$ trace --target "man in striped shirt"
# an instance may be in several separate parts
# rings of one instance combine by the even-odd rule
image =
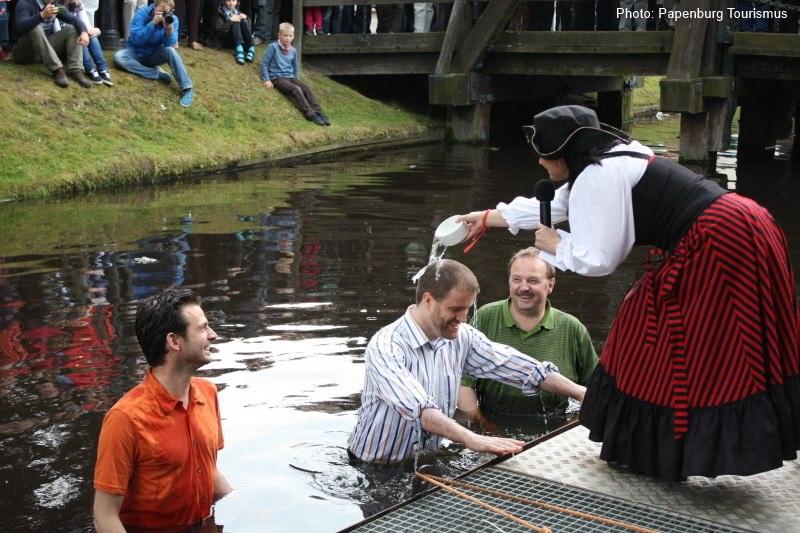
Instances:
[[[539,389],[582,400],[585,388],[560,375],[553,363],[541,363],[510,347],[490,341],[484,334],[464,323],[479,291],[479,285],[473,273],[465,265],[445,258],[429,265],[420,279],[416,290],[416,304],[409,307],[404,316],[377,332],[369,342],[365,355],[365,383],[356,426],[349,438],[348,448],[351,455],[366,462],[391,463],[402,461],[423,450],[437,450],[443,438],[462,443],[471,450],[501,455],[520,452],[524,443],[519,440],[475,434],[453,420],[462,373],[495,380],[520,388],[527,395],[535,394]]]

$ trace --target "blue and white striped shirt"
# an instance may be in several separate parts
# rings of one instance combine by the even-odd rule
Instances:
[[[472,376],[492,379],[520,388],[525,395],[535,395],[541,382],[558,369],[550,362],[541,363],[508,346],[490,341],[483,333],[466,324],[459,326],[457,338],[430,340],[411,316],[412,305],[402,317],[378,331],[369,342],[365,355],[365,383],[357,423],[348,440],[348,449],[363,461],[388,463],[401,461],[413,455],[417,448],[422,410],[435,407],[451,418],[455,412],[461,375],[465,372]],[[424,449],[437,450],[443,438],[425,433],[423,440]]]

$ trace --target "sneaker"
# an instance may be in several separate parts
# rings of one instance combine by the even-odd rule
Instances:
[[[68,75],[80,85],[85,88],[91,88],[93,84],[86,76],[81,68],[68,71]]]
[[[322,119],[324,123],[326,126],[330,126],[331,124],[329,119],[325,113],[321,111],[317,113]]]
[[[91,81],[95,84],[102,84],[103,80],[100,76],[96,70],[92,70],[92,71],[88,73],[88,76]]]
[[[246,54],[245,59],[246,62],[253,62],[255,57],[255,48],[254,46],[250,46]]]
[[[181,96],[179,102],[181,106],[187,108],[191,106],[193,101],[193,90],[190,88],[183,91]]]
[[[102,83],[110,87],[114,85],[113,81],[111,80],[110,73],[107,71],[103,71],[99,73],[99,75],[102,81]]]
[[[157,79],[158,81],[166,84],[170,84],[172,79],[171,75],[168,73],[164,71],[159,68],[158,71]]]
[[[58,86],[64,88],[68,87],[69,84],[63,67],[59,67],[53,71],[52,76],[53,74],[54,83]]]
[[[234,51],[234,55],[235,59],[238,64],[244,64],[245,60],[244,52],[243,48],[241,44],[237,44]]]
[[[310,117],[311,122],[312,121],[316,124],[321,126],[325,126],[326,124],[325,120],[323,118],[319,113],[316,113]]]
[[[266,42],[265,39],[262,38],[258,36],[253,36],[253,44],[254,46],[258,46],[265,43]]]

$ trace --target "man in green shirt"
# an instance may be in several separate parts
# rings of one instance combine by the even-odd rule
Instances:
[[[581,385],[586,385],[597,363],[597,356],[586,327],[573,316],[552,307],[548,299],[555,285],[555,269],[539,257],[537,248],[529,247],[516,252],[509,262],[509,298],[483,305],[472,318],[472,325],[493,341],[508,345],[539,360],[553,361],[564,376]],[[533,396],[522,396],[519,390],[489,379],[475,379],[466,375],[462,377],[457,407],[471,418],[481,419],[481,413],[520,416],[540,415],[544,412],[566,408],[567,398],[543,392]]]

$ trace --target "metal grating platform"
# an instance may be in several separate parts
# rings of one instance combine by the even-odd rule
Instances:
[[[688,515],[761,533],[800,533],[800,460],[785,462],[782,468],[747,477],[725,476],[714,478],[691,477],[685,482],[668,483],[613,469],[599,458],[601,444],[589,441],[587,428],[578,426],[541,443],[513,458],[499,464],[494,468],[505,469],[522,475],[535,475],[559,483],[587,489],[633,502],[648,507],[653,506],[668,510],[673,509]]]
[[[480,470],[466,477],[463,481],[505,493],[545,502],[578,511],[621,521],[633,526],[650,528],[661,533],[729,533],[743,530],[648,506],[633,503],[587,490],[568,486],[539,478],[515,473],[495,467]],[[442,491],[438,491],[409,503],[359,527],[352,531],[390,533],[431,531],[436,532],[530,532],[528,528],[459,497]],[[464,492],[540,527],[548,526],[555,532],[580,532],[584,533],[630,531],[625,528],[612,526],[596,521],[562,513],[488,494],[460,488]]]

